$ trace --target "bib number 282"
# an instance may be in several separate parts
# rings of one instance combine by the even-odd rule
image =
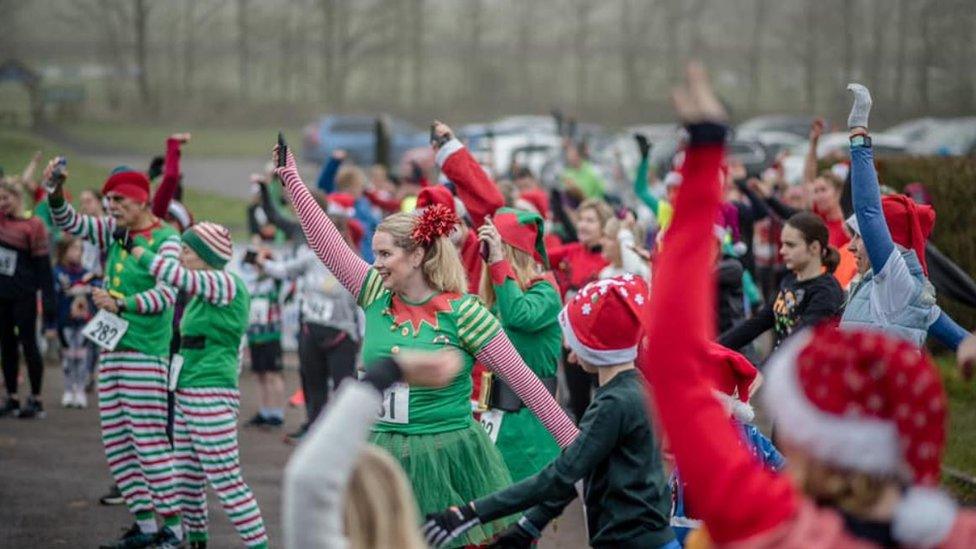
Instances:
[[[379,420],[391,423],[404,424],[409,423],[409,386],[402,383],[397,383],[384,391],[379,414]]]
[[[82,333],[88,339],[101,348],[108,351],[113,351],[127,331],[128,326],[128,322],[116,315],[105,310],[100,310],[85,326]]]

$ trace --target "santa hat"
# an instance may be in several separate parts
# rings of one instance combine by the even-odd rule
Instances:
[[[626,274],[621,276],[597,281],[586,285],[561,311],[558,318],[563,333],[571,349],[586,363],[596,366],[605,366],[621,364],[632,361],[636,358],[638,345],[642,335],[641,318],[649,297],[647,283],[640,277]]]
[[[518,200],[524,202],[526,206],[530,207],[541,216],[544,220],[549,218],[550,211],[549,206],[549,198],[545,191],[541,189],[530,189],[520,193]]]
[[[779,433],[820,460],[844,469],[880,476],[897,477],[911,485],[894,512],[892,534],[902,545],[926,547],[936,545],[949,533],[955,520],[956,504],[938,488],[941,458],[945,446],[947,402],[939,374],[928,357],[912,344],[877,331],[840,330],[825,325],[799,333],[785,342],[769,360],[764,404],[780,428]]]
[[[757,389],[761,382],[761,376],[753,364],[741,354],[731,350],[717,343],[710,343],[709,352],[710,359],[705,370],[706,377],[710,379],[713,385],[713,393],[730,411],[733,417],[738,420],[747,423],[752,421],[755,417],[755,412],[749,402],[751,394]]]
[[[359,248],[365,234],[365,230],[361,222],[355,218],[355,198],[348,193],[332,193],[327,196],[327,213],[331,215],[344,216],[347,220],[347,225],[351,239],[355,247]]]
[[[511,208],[504,207],[497,210],[492,220],[504,242],[531,255],[548,269],[549,263],[544,243],[544,222],[541,216],[533,212]]]
[[[210,222],[202,222],[194,225],[182,234],[183,243],[192,249],[210,266],[217,269],[222,269],[232,257],[233,248],[229,230],[224,226]]]
[[[935,211],[931,206],[918,204],[909,197],[904,195],[888,195],[881,198],[882,208],[885,220],[894,242],[905,248],[914,250],[924,270],[927,275],[927,267],[925,255],[925,244],[934,226],[935,220]],[[856,214],[849,217],[846,222],[853,232],[861,235]]]
[[[125,167],[119,167],[114,170],[104,184],[101,192],[103,196],[113,193],[124,196],[141,203],[149,202],[150,182],[144,173],[135,171]]]
[[[429,186],[422,189],[417,197],[417,202],[416,206],[418,209],[430,206],[434,204],[440,204],[446,207],[451,211],[456,213],[456,209],[453,195],[450,190],[441,185]]]

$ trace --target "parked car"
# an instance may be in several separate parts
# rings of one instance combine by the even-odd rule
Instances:
[[[369,165],[376,162],[376,138],[378,117],[369,115],[328,115],[305,127],[303,139],[303,155],[305,160],[322,164],[331,154],[333,150],[340,149],[346,150],[351,160],[360,165]],[[428,132],[422,131],[404,120],[387,116],[381,116],[387,123],[390,139],[390,161],[396,161],[409,149],[426,145],[429,138]]]
[[[906,146],[921,140],[940,122],[940,119],[932,117],[924,117],[904,121],[881,132],[886,135],[901,138]],[[873,133],[872,138],[877,135]]]
[[[754,138],[758,134],[762,132],[782,132],[789,133],[807,138],[814,118],[808,115],[764,115],[752,118],[743,122],[736,127],[736,137],[744,139]]]
[[[969,117],[943,120],[934,125],[920,140],[908,144],[908,153],[918,155],[960,156],[976,154],[976,117]]]

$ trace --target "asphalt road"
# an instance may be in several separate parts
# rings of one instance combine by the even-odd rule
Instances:
[[[43,395],[48,417],[40,420],[0,419],[0,548],[94,547],[116,536],[133,521],[123,506],[101,507],[97,500],[111,483],[99,437],[98,414],[95,404],[84,410],[59,408],[62,385],[61,369],[51,364],[46,368]],[[282,536],[280,518],[280,491],[282,470],[293,447],[283,443],[283,434],[297,427],[304,413],[290,408],[285,430],[269,431],[240,428],[241,459],[245,478],[255,492],[266,523],[272,546],[280,546]],[[575,502],[547,533],[539,547],[567,549],[586,546],[581,507]],[[240,547],[237,536],[211,490],[209,497],[211,548]],[[242,422],[256,410],[256,385],[254,376],[247,372],[242,377]],[[298,386],[297,372],[290,367],[286,372],[286,383],[289,391]]]

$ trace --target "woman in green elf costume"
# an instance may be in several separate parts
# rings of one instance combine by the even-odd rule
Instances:
[[[441,205],[432,205],[419,212],[393,214],[378,225],[373,239],[374,265],[364,262],[349,246],[308,191],[300,177],[292,154],[277,172],[297,212],[310,246],[335,276],[355,297],[365,314],[366,334],[362,349],[363,363],[369,364],[381,358],[398,355],[405,350],[435,350],[451,347],[462,353],[464,367],[450,385],[436,389],[397,384],[386,391],[371,441],[389,452],[400,462],[412,483],[421,516],[444,508],[461,498],[472,498],[487,494],[512,482],[498,450],[470,414],[471,365],[476,359],[500,376],[541,420],[560,446],[568,445],[579,432],[543,384],[524,363],[496,319],[475,296],[464,294],[467,283],[461,261],[449,235],[459,223],[456,214]],[[458,546],[483,543],[505,526],[506,522],[494,522],[474,528],[455,542]]]
[[[557,319],[562,304],[555,280],[548,271],[548,261],[543,239],[543,220],[537,213],[502,207],[478,229],[478,238],[488,246],[488,256],[482,281],[481,298],[501,322],[502,328],[524,360],[551,392],[555,391],[557,366],[561,351],[562,335]],[[480,420],[501,453],[514,481],[518,482],[537,473],[560,453],[560,448],[538,419],[502,380],[493,379],[489,391],[483,391],[486,384],[482,381],[483,394],[487,392]]]

